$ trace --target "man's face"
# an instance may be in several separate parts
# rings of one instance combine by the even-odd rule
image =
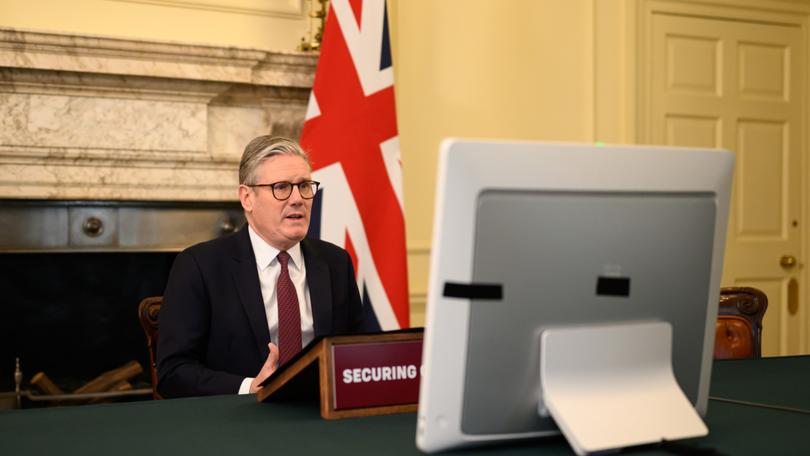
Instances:
[[[297,186],[293,186],[291,194],[287,200],[281,201],[274,198],[271,187],[248,187],[240,184],[239,192],[240,200],[245,211],[247,220],[256,233],[272,246],[281,250],[287,250],[304,238],[308,230],[312,203],[312,199],[303,199]],[[311,180],[310,169],[303,158],[293,155],[276,155],[262,162],[257,169],[256,184],[271,184],[284,181],[295,183]]]

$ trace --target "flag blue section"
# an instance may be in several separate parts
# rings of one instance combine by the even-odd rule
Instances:
[[[311,211],[309,227],[307,233],[307,237],[311,239],[321,239],[321,218],[323,194],[323,190],[319,190],[314,198]]]
[[[392,60],[390,47],[389,28],[387,16],[387,2],[384,8],[382,43],[380,61],[380,70],[382,70],[392,66]]]

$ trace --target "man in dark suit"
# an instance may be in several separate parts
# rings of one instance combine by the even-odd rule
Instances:
[[[190,247],[178,255],[170,274],[160,315],[160,334],[157,353],[158,389],[164,397],[256,392],[265,379],[316,336],[360,331],[362,326],[362,308],[351,259],[345,250],[324,241],[306,239],[312,204],[319,183],[311,180],[311,166],[307,155],[294,141],[262,135],[251,141],[244,151],[239,170],[239,195],[248,224],[237,233]]]

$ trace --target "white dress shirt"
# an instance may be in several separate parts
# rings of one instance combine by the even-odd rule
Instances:
[[[277,256],[280,251],[263,240],[252,228],[248,226],[249,235],[256,261],[256,265],[261,289],[261,293],[271,340],[274,344],[278,345],[278,311],[276,285],[281,269]],[[314,329],[309,290],[306,281],[306,269],[300,243],[287,250],[290,257],[288,268],[290,278],[297,292],[300,313],[302,348],[314,339]],[[248,394],[253,378],[248,377],[244,379],[240,387],[239,394]]]

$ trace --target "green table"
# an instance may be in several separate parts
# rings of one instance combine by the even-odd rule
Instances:
[[[72,454],[83,455],[107,454],[118,455],[181,454],[206,455],[235,454],[239,455],[278,454],[279,449],[287,449],[287,454],[357,455],[364,454],[376,455],[419,454],[414,444],[415,414],[409,414],[327,421],[320,419],[317,404],[258,404],[253,396],[218,396],[214,397],[10,411],[0,413],[0,455]],[[810,454],[810,415],[715,401],[710,401],[707,421],[711,435],[685,443],[733,455],[758,454]],[[714,363],[711,396],[810,409],[810,356],[740,361],[722,361]],[[464,454],[573,454],[564,439],[557,437],[504,446],[483,448],[458,452]],[[655,448],[641,448],[630,452],[634,454],[664,454]]]

